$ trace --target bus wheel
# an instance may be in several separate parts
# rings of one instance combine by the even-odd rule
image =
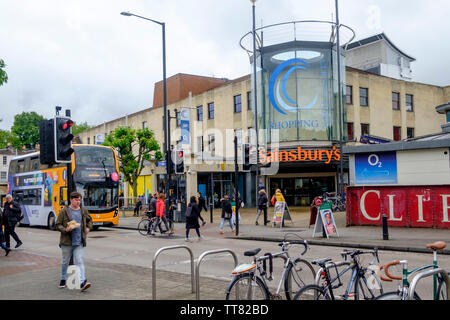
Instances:
[[[54,214],[55,213],[50,213],[49,217],[48,218],[48,223],[47,225],[48,229],[53,230],[53,231],[56,230],[56,218]]]

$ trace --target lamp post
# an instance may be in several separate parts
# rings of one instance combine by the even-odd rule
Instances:
[[[130,13],[131,12],[121,12],[121,15],[128,16],[133,16],[159,24],[162,28],[162,44],[163,66],[163,105],[164,111],[163,120],[164,142],[164,150],[166,161],[165,193],[169,199],[170,197],[169,191],[170,189],[170,174],[169,170],[170,166],[169,161],[171,161],[170,156],[168,136],[167,125],[167,94],[166,71],[166,56],[165,33],[165,23]],[[166,204],[166,215],[168,214],[169,210],[168,206]]]
[[[254,102],[254,107],[255,111],[254,112],[255,122],[256,144],[256,172],[255,176],[256,182],[256,197],[255,199],[257,204],[258,199],[259,177],[259,140],[258,123],[257,90],[257,74],[256,69],[257,71],[256,64],[257,59],[256,56],[256,34],[255,11],[255,4],[257,0],[249,0],[252,4],[252,13],[253,25],[252,29],[253,37],[253,68],[254,88],[253,86],[254,96],[253,98]]]

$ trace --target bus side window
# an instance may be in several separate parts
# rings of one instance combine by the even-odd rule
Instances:
[[[67,193],[68,191],[67,187],[61,187],[60,190],[60,205],[63,206],[67,206],[68,204],[68,197]]]
[[[17,160],[11,160],[9,168],[9,174],[14,174],[16,173],[17,165]]]

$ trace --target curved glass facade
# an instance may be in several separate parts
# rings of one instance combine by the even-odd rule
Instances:
[[[337,58],[335,42],[297,41],[293,41],[260,48],[256,61],[257,65],[258,123],[261,138],[270,144],[271,130],[279,129],[279,142],[296,141],[340,141],[340,122],[345,123],[344,95],[345,91],[345,58],[341,54],[341,65],[342,115],[339,115]],[[252,83],[255,77],[252,72]]]

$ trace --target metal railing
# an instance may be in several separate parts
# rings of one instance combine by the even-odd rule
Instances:
[[[189,254],[190,254],[191,270],[191,283],[192,293],[196,292],[195,291],[194,267],[194,256],[192,251],[188,246],[184,245],[175,245],[177,246],[172,246],[160,248],[155,254],[152,264],[152,290],[153,300],[156,300],[156,260],[160,253],[164,251],[178,249],[182,248],[188,250]]]
[[[446,285],[447,293],[447,300],[449,299],[450,295],[450,282],[449,277],[447,273],[444,269],[440,268],[436,268],[438,269],[435,269],[419,273],[413,279],[409,290],[409,294],[408,296],[409,300],[414,300],[414,295],[418,282],[423,278],[432,276],[436,274],[441,274]]]
[[[238,264],[238,260],[237,256],[232,250],[228,249],[218,249],[220,250],[205,251],[207,252],[202,253],[198,259],[195,270],[196,286],[196,291],[195,289],[196,295],[196,299],[200,301],[200,280],[199,271],[200,265],[205,257],[209,255],[217,254],[222,253],[230,253],[233,257],[235,265],[236,268]]]

